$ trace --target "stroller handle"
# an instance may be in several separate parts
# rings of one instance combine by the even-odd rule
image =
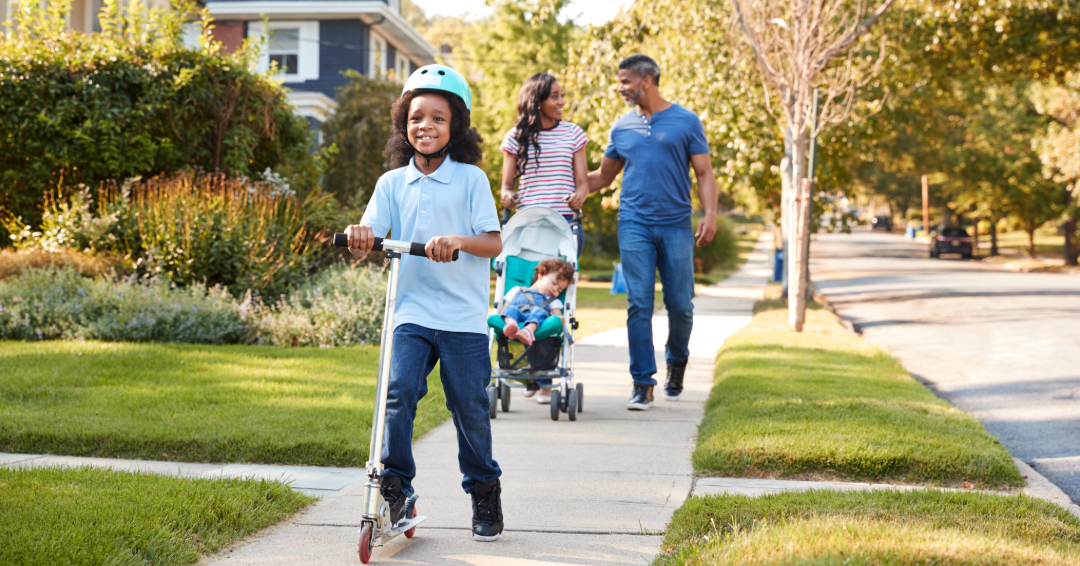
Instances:
[[[371,251],[394,251],[420,257],[427,257],[425,243],[397,241],[376,237]],[[348,238],[346,234],[342,233],[335,233],[333,237],[333,245],[336,247],[348,247]],[[455,250],[452,257],[452,261],[458,261],[460,250]]]

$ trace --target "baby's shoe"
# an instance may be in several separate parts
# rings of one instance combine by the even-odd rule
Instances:
[[[520,331],[517,322],[513,321],[507,321],[504,327],[503,332],[504,336],[509,340],[512,340],[518,337]]]
[[[527,346],[531,346],[535,339],[533,332],[530,328],[524,327],[519,330],[516,337],[518,340]]]

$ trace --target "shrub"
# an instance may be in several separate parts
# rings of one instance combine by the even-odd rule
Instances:
[[[253,344],[332,347],[378,342],[381,332],[385,286],[381,272],[369,266],[354,267],[338,264],[320,272],[309,283],[269,304],[250,294],[239,301],[219,286],[208,288],[198,285],[178,288],[162,279],[108,276],[83,278],[72,266],[24,269],[19,276],[0,281],[0,339],[30,340],[89,339],[108,341],[152,341],[209,344]]]
[[[385,281],[381,271],[370,267],[353,267],[338,264],[315,275],[310,283],[281,299],[269,308],[256,308],[260,313],[256,343],[280,346],[310,346],[329,347],[354,344],[378,343],[381,333],[385,295]]]
[[[0,206],[34,226],[38,221],[43,192],[61,183],[70,188],[82,183],[95,187],[106,180],[155,175],[189,167],[259,178],[270,168],[309,173],[313,160],[308,122],[294,114],[283,89],[267,75],[250,71],[256,50],[248,45],[232,54],[225,54],[203,33],[204,48],[197,51],[183,47],[181,24],[192,15],[191,4],[181,4],[177,10],[147,9],[143,0],[128,2],[107,2],[100,15],[102,33],[83,34],[66,29],[71,4],[24,1],[12,7],[12,32],[0,40],[0,148]]]
[[[40,231],[35,231],[15,220],[8,225],[18,249],[58,251],[70,246],[83,250],[111,253],[124,257],[137,275],[162,278],[179,285],[224,285],[238,297],[250,290],[260,294],[278,296],[305,280],[324,255],[322,230],[334,210],[331,197],[313,192],[300,201],[277,186],[227,177],[221,174],[184,173],[111,186],[101,192],[101,197],[92,205],[89,189],[72,190],[66,199],[47,199]]]
[[[82,276],[91,277],[103,275],[116,271],[122,274],[127,274],[125,267],[118,257],[85,254],[74,250],[66,249],[56,252],[49,252],[41,249],[24,252],[17,252],[11,249],[1,249],[0,254],[0,280],[21,274],[24,270],[37,268],[70,266]]]
[[[326,192],[334,193],[342,204],[361,209],[366,206],[379,177],[390,168],[382,154],[384,146],[391,135],[390,109],[395,99],[399,96],[401,87],[398,83],[367,78],[354,71],[346,71],[351,81],[339,90],[336,97],[339,106],[335,113],[322,127],[325,145],[335,145],[339,153],[331,160],[324,177],[323,188]]]
[[[717,218],[717,228],[715,236],[708,245],[694,248],[695,271],[704,274],[709,274],[717,267],[733,262],[737,256],[737,249],[735,237],[730,220],[722,216]]]

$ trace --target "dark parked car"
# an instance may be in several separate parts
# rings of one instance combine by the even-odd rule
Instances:
[[[960,254],[966,259],[971,259],[973,255],[973,239],[965,229],[957,227],[943,227],[932,241],[930,249],[930,258],[936,258],[943,254]]]
[[[890,217],[886,215],[880,215],[872,218],[871,221],[871,225],[872,231],[881,230],[887,231],[887,232],[892,230],[892,221]]]

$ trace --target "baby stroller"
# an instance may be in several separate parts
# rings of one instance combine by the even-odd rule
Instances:
[[[502,233],[503,251],[492,263],[497,276],[495,292],[494,313],[489,318],[489,343],[496,345],[497,353],[488,390],[490,417],[496,419],[499,404],[504,412],[509,412],[511,388],[526,388],[528,383],[546,381],[537,385],[542,389],[551,389],[551,419],[558,421],[561,412],[566,413],[569,420],[574,421],[583,407],[583,384],[574,382],[574,347],[573,332],[578,326],[575,318],[578,259],[577,254],[578,246],[576,234],[580,234],[580,214],[575,214],[576,227],[572,227],[561,214],[549,208],[537,207],[520,211],[507,222]],[[511,342],[503,333],[504,320],[501,315],[506,292],[516,286],[530,287],[536,266],[542,261],[551,258],[561,259],[573,265],[575,270],[574,279],[559,298],[564,306],[562,320],[550,316],[536,329],[534,343],[516,356],[511,350]]]

